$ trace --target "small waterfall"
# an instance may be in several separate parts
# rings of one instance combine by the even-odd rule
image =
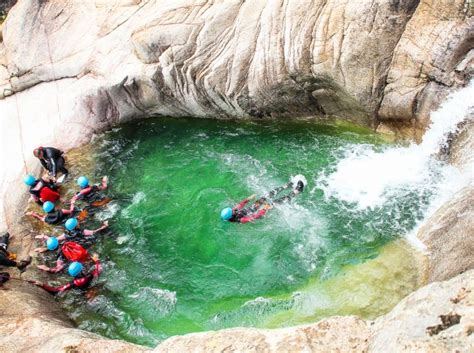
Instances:
[[[472,181],[472,168],[467,168],[464,173],[454,167],[439,160],[436,155],[449,143],[449,136],[458,130],[460,123],[472,117],[474,104],[474,80],[469,85],[450,95],[438,110],[431,115],[431,124],[420,145],[412,144],[406,147],[391,147],[381,150],[371,145],[355,145],[342,151],[342,158],[333,169],[324,171],[318,178],[317,184],[324,192],[326,198],[334,198],[349,206],[356,212],[366,212],[370,210],[385,208],[393,213],[393,208],[398,208],[400,212],[420,212],[417,217],[418,223],[432,214],[439,206],[458,190]],[[414,232],[414,229],[400,229],[406,232]]]

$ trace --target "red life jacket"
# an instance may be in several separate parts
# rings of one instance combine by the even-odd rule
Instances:
[[[43,187],[42,187],[39,193],[39,198],[44,202],[49,201],[55,203],[60,198],[60,194],[57,192],[56,192],[45,186]]]
[[[62,246],[61,250],[65,257],[69,260],[73,262],[76,261],[83,263],[88,259],[89,255],[86,249],[84,248],[80,245],[74,242],[65,242]]]

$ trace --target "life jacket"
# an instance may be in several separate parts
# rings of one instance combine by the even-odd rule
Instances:
[[[60,223],[66,219],[68,217],[60,210],[55,210],[53,211],[48,213],[45,218],[45,222],[49,224],[56,225]]]
[[[89,255],[86,249],[80,245],[74,242],[66,242],[62,245],[61,250],[63,254],[68,260],[72,262],[77,261],[83,263],[88,259]]]
[[[44,202],[49,201],[55,203],[60,198],[60,194],[59,193],[52,190],[48,187],[44,186],[40,191],[39,194],[40,195],[39,198]]]

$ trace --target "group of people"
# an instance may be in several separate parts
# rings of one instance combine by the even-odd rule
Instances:
[[[73,288],[87,288],[95,278],[99,276],[102,270],[101,264],[97,255],[90,256],[87,249],[95,240],[94,235],[108,227],[108,223],[104,222],[99,228],[93,230],[85,229],[82,224],[95,208],[103,206],[111,200],[102,193],[107,189],[108,177],[103,177],[100,184],[91,185],[87,177],[82,176],[77,179],[78,190],[70,200],[66,208],[56,207],[61,201],[61,188],[68,174],[65,163],[63,152],[53,147],[40,147],[34,150],[34,156],[38,158],[41,164],[48,173],[37,179],[31,174],[24,176],[24,183],[28,186],[31,198],[37,205],[42,207],[42,213],[34,212],[26,213],[31,217],[52,226],[60,226],[65,228],[58,236],[48,236],[41,234],[34,237],[44,244],[34,250],[38,253],[54,252],[56,261],[54,266],[39,265],[37,269],[50,273],[60,273],[66,270],[73,280],[59,286],[53,286],[37,281],[29,281],[52,294],[63,292]],[[247,223],[263,217],[274,205],[288,201],[302,192],[306,184],[305,176],[299,175],[290,180],[286,185],[276,188],[252,203],[250,201],[256,199],[256,194],[248,197],[232,208],[228,207],[223,209],[220,214],[222,220],[237,223]],[[0,265],[7,266],[15,266],[22,272],[31,262],[31,257],[17,262],[15,254],[8,252],[9,234],[0,235]],[[9,279],[9,273],[0,273],[0,285]],[[77,207],[78,200],[82,203],[82,209]]]
[[[38,269],[50,273],[59,273],[66,271],[73,279],[60,286],[54,286],[37,281],[28,281],[53,294],[60,293],[73,288],[86,288],[100,275],[102,268],[97,255],[90,255],[87,249],[95,240],[94,235],[108,227],[108,223],[104,222],[99,228],[93,230],[85,229],[81,223],[85,223],[88,216],[92,214],[94,209],[108,203],[110,199],[104,195],[103,191],[107,189],[108,177],[103,177],[100,184],[91,184],[86,176],[82,176],[77,179],[78,190],[70,200],[68,208],[61,208],[56,206],[61,202],[61,188],[68,175],[68,171],[65,166],[65,160],[63,152],[53,147],[38,147],[33,153],[47,172],[44,176],[37,178],[30,174],[26,175],[23,180],[28,187],[32,200],[42,208],[42,213],[30,212],[26,214],[51,226],[60,226],[64,228],[60,235],[54,236],[48,236],[41,234],[34,237],[44,244],[34,250],[38,253],[54,252],[56,262],[54,266],[39,265]],[[0,237],[0,266],[16,266],[22,273],[31,262],[31,256],[17,263],[16,255],[8,251],[10,236],[8,232]],[[0,284],[10,279],[8,272],[1,272],[0,277]],[[79,201],[82,208],[76,206]]]

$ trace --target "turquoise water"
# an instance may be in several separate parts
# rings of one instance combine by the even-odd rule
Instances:
[[[376,208],[362,211],[335,199],[325,199],[323,192],[316,187],[318,178],[331,171],[347,150],[362,144],[374,145],[382,150],[383,143],[366,131],[345,127],[316,125],[310,122],[228,122],[211,120],[159,118],[125,125],[95,139],[91,149],[83,149],[71,154],[72,171],[76,176],[88,170],[91,179],[99,182],[101,175],[108,175],[110,180],[109,195],[115,200],[88,221],[87,229],[108,218],[112,229],[93,248],[104,262],[104,273],[96,287],[84,296],[79,292],[66,295],[61,300],[80,328],[150,346],[172,335],[238,326],[277,327],[340,313],[359,314],[367,318],[383,312],[414,288],[416,279],[400,278],[389,291],[379,279],[368,276],[363,285],[374,289],[379,300],[358,305],[357,298],[342,299],[347,293],[343,280],[331,285],[331,304],[319,313],[317,305],[313,307],[314,313],[294,313],[295,294],[303,288],[322,285],[350,268],[376,258],[382,248],[414,226],[420,216],[415,203],[401,202],[395,218],[392,209]],[[218,215],[222,208],[233,205],[252,194],[262,195],[271,189],[284,184],[295,174],[305,174],[309,185],[292,203],[276,207],[255,223],[242,225],[222,222]]]

